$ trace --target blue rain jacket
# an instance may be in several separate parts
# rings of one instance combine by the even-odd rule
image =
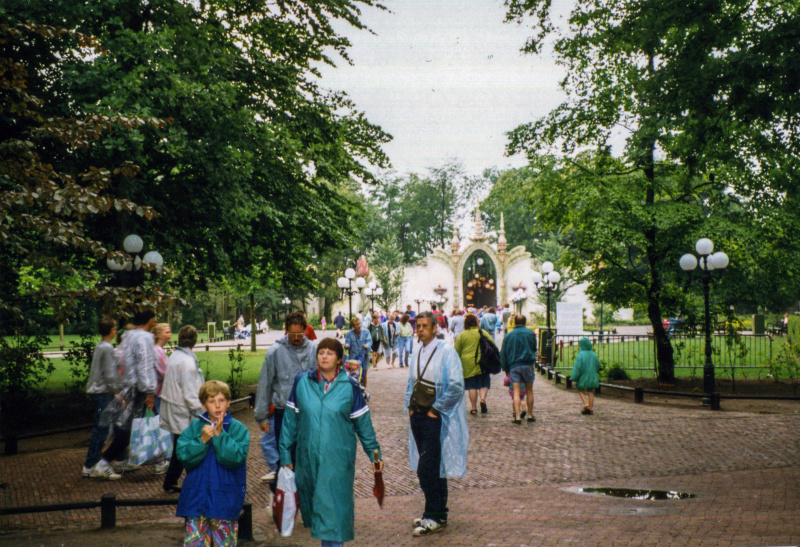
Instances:
[[[244,501],[246,490],[246,461],[249,448],[249,432],[246,426],[234,419],[227,412],[223,420],[223,433],[213,438],[207,443],[202,442],[201,433],[204,426],[211,423],[206,412],[194,421],[178,438],[176,455],[187,470],[187,475],[183,482],[176,513],[180,517],[203,517],[224,520],[238,520]]]
[[[437,340],[438,345],[428,367],[428,371],[433,373],[433,377],[436,387],[436,399],[432,407],[438,411],[442,420],[441,437],[442,452],[440,477],[444,478],[463,477],[466,473],[466,464],[469,436],[469,431],[466,419],[466,406],[464,396],[464,381],[461,361],[453,346],[442,340]],[[414,383],[414,371],[419,353],[415,352],[412,357],[405,400],[406,415]],[[409,425],[409,453],[411,470],[416,471],[419,458],[418,451]],[[428,372],[425,377],[430,377]]]

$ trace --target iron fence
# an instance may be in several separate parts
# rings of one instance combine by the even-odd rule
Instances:
[[[554,340],[554,368],[558,370],[570,370],[575,357],[579,350],[579,340],[585,337],[589,339],[604,368],[618,366],[628,371],[638,371],[642,374],[657,374],[657,364],[655,339],[653,335],[633,335],[605,334],[601,337],[596,334],[586,335],[555,335]],[[712,356],[716,370],[720,369],[723,378],[727,375],[761,378],[772,372],[774,341],[770,335],[741,334],[734,337],[715,333],[712,337]],[[690,376],[702,376],[702,370],[705,359],[705,337],[688,334],[670,336],[676,370],[688,370]]]

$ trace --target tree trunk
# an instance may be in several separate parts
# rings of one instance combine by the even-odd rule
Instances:
[[[651,224],[645,232],[646,243],[646,253],[649,270],[650,281],[647,290],[648,316],[652,325],[655,343],[659,382],[674,383],[674,364],[673,349],[668,336],[663,326],[660,305],[660,298],[661,284],[658,261],[660,260],[656,246],[657,230],[654,218]],[[653,206],[655,199],[655,185],[654,156],[655,142],[653,141],[649,149],[644,172],[649,184],[646,194],[646,201],[647,206]]]
[[[251,352],[256,352],[256,343],[257,329],[255,307],[255,301],[254,294],[252,291],[249,296],[250,304],[250,312],[251,332],[250,336],[251,346]]]

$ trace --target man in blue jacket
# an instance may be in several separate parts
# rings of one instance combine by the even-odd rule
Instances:
[[[501,353],[501,367],[509,378],[513,388],[513,399],[512,406],[514,418],[512,422],[519,425],[527,413],[527,422],[534,422],[535,418],[532,413],[534,400],[532,389],[534,378],[534,367],[537,349],[537,342],[535,333],[530,329],[526,327],[526,316],[517,313],[514,317],[514,328],[504,337]],[[520,392],[522,384],[525,384],[527,412],[521,411]]]

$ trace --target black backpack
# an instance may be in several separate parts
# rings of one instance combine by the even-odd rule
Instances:
[[[500,352],[492,339],[484,334],[479,327],[480,340],[476,352],[476,360],[481,368],[482,373],[498,374],[501,370]]]

